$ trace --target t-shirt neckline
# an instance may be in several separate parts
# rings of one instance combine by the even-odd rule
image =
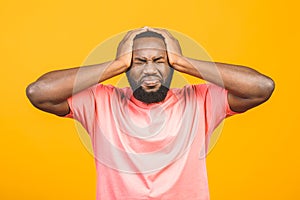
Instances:
[[[173,93],[170,88],[167,93],[167,95],[164,100],[156,103],[148,103],[150,104],[141,101],[137,99],[133,96],[133,92],[132,94],[131,92],[130,101],[139,107],[146,108],[150,108],[152,107],[161,105],[173,98],[175,97],[174,93]]]

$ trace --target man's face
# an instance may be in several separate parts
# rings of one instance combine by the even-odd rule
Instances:
[[[154,37],[146,37],[142,38],[134,39],[133,46],[132,65],[130,69],[127,73],[128,80],[133,90],[141,88],[147,93],[151,93],[156,92],[160,89],[162,85],[168,88],[172,77],[172,72],[168,62],[167,55],[166,47],[164,42],[162,39]]]

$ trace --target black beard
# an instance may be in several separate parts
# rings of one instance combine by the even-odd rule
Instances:
[[[163,101],[167,95],[169,88],[166,87],[162,85],[161,86],[156,92],[146,92],[141,86],[136,89],[133,93],[133,96],[137,99],[143,102],[148,104],[153,103],[157,103]]]

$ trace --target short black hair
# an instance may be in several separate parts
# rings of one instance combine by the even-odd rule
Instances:
[[[154,37],[159,38],[163,40],[165,39],[162,35],[156,32],[150,31],[145,31],[147,32],[143,32],[141,33],[136,35],[134,39],[134,40],[140,38],[150,37]]]

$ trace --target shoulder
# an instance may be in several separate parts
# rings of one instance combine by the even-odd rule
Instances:
[[[186,85],[182,88],[172,88],[172,92],[175,94],[192,95],[190,94],[200,95],[198,94],[204,95],[205,95],[205,94],[209,88],[210,87],[209,85],[211,84],[193,84],[191,85]]]
[[[95,87],[91,90],[93,90],[95,96],[114,96],[114,97],[118,96],[122,97],[126,96],[127,97],[131,95],[132,94],[132,90],[128,87],[123,88],[119,88],[112,85],[111,85],[98,84],[92,87]]]
[[[183,97],[187,98],[191,97],[196,98],[199,100],[201,99],[212,98],[222,99],[225,94],[226,94],[226,90],[223,88],[214,84],[210,83],[206,83],[202,84],[199,84],[187,85],[182,88],[174,88],[173,87],[172,92],[179,97]]]

